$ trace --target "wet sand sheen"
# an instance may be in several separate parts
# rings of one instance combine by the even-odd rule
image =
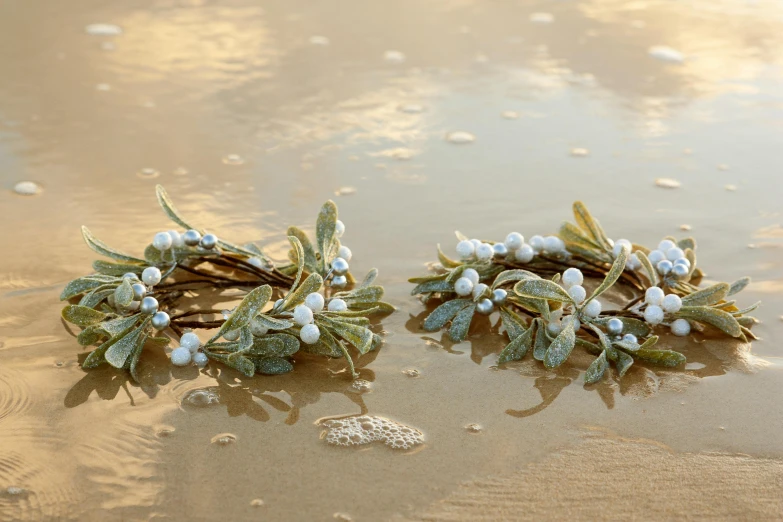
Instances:
[[[647,2],[632,9],[617,1],[492,4],[477,2],[327,3],[188,2],[80,0],[66,4],[5,3],[0,11],[0,210],[6,247],[0,269],[0,519],[114,520],[207,519],[329,520],[338,513],[356,520],[483,520],[537,518],[701,518],[779,519],[783,428],[781,233],[778,127],[783,117],[781,7],[773,2]],[[88,271],[94,257],[78,236],[83,223],[111,245],[135,254],[157,231],[171,228],[154,203],[154,184],[164,183],[182,212],[235,241],[262,239],[274,259],[285,259],[287,225],[310,227],[323,200],[336,199],[358,273],[377,266],[389,300],[400,310],[377,326],[387,338],[382,349],[356,360],[365,387],[353,387],[342,362],[297,355],[293,374],[249,379],[213,363],[205,370],[172,367],[164,353],[144,353],[140,385],[107,367],[85,374],[77,364],[83,352],[59,320],[61,284]],[[409,277],[423,274],[439,242],[451,253],[455,230],[497,240],[513,229],[528,235],[554,232],[576,198],[584,200],[614,237],[629,237],[649,246],[668,234],[698,238],[700,262],[716,280],[754,277],[742,304],[763,300],[757,332],[764,340],[752,346],[697,336],[685,340],[664,334],[660,343],[687,354],[689,365],[676,371],[635,366],[624,379],[583,386],[582,375],[591,358],[577,356],[553,373],[529,359],[500,370],[494,366],[504,342],[488,320],[477,321],[468,341],[456,345],[419,329],[427,309],[410,296]],[[410,451],[394,451],[377,441],[353,449],[329,446],[317,421],[346,415],[380,416],[422,431],[425,443]],[[19,195],[13,188],[21,181],[36,182],[37,194]],[[665,190],[654,183],[666,177],[680,186]]]

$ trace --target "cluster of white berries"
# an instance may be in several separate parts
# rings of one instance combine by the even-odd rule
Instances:
[[[454,285],[454,289],[457,294],[462,297],[471,296],[474,300],[479,299],[476,305],[476,309],[480,314],[489,315],[494,312],[496,306],[501,306],[505,304],[507,298],[507,294],[506,290],[500,289],[495,289],[490,294],[488,285],[479,282],[480,278],[479,274],[475,269],[469,268],[463,271],[460,278],[455,281]],[[480,298],[482,296],[486,297]]]
[[[657,249],[650,252],[648,256],[651,263],[657,270],[661,276],[672,276],[677,280],[686,280],[691,270],[691,262],[685,257],[685,252],[672,241],[664,238],[659,244]]]
[[[148,267],[142,272],[141,281],[135,273],[127,273],[122,277],[130,281],[133,292],[133,300],[128,308],[131,311],[139,310],[142,314],[151,315],[151,323],[154,328],[158,330],[162,330],[168,327],[170,323],[170,317],[166,312],[158,311],[159,303],[154,297],[147,295],[148,291],[160,282],[162,278],[160,270],[156,267]]]
[[[537,254],[564,255],[566,251],[565,243],[558,236],[549,236],[545,237],[537,235],[530,238],[529,244],[524,242],[524,238],[519,232],[513,232],[508,234],[504,242],[492,244],[482,242],[478,239],[462,240],[457,244],[456,251],[459,257],[463,260],[475,259],[481,262],[489,261],[495,256],[507,257],[521,263],[530,263]]]
[[[616,241],[609,240],[612,242],[612,257],[617,258],[620,254],[621,250],[625,247],[627,247],[629,254],[626,263],[625,269],[631,271],[639,270],[642,266],[641,262],[636,253],[631,253],[632,247],[632,243],[626,239],[620,239]]]
[[[607,333],[615,337],[616,340],[620,340],[633,343],[638,344],[638,338],[633,334],[627,332],[624,336],[622,333],[625,326],[621,319],[616,318],[612,318],[607,322],[606,327]]]
[[[181,248],[185,246],[195,247],[198,246],[206,250],[212,250],[218,245],[218,238],[213,234],[206,234],[202,236],[197,230],[192,229],[182,233],[175,230],[171,230],[155,234],[152,244],[159,251],[164,252],[172,248]]]
[[[561,278],[561,282],[576,305],[579,306],[583,304],[587,297],[586,289],[582,286],[584,280],[584,276],[580,270],[572,267],[564,271]],[[547,326],[548,331],[552,335],[557,335],[572,321],[576,332],[581,328],[581,323],[578,317],[574,313],[564,316],[564,307],[550,312],[550,320]],[[602,305],[597,299],[593,299],[583,308],[582,312],[586,317],[595,318],[599,316],[602,310]]]
[[[345,274],[349,271],[349,263],[352,257],[352,251],[347,246],[341,245],[338,251],[337,255],[331,263],[331,271],[333,275],[331,281],[331,286],[338,288],[344,287],[347,283],[347,278]],[[342,237],[345,232],[345,224],[338,219],[335,224],[335,234],[338,238]]]
[[[189,332],[183,335],[180,340],[180,346],[172,350],[171,355],[171,361],[174,366],[186,366],[193,362],[200,368],[206,366],[208,359],[207,355],[200,351],[201,341],[195,333]]]
[[[662,289],[658,287],[651,287],[646,290],[645,295],[645,304],[647,305],[644,311],[644,318],[646,322],[654,326],[663,323],[665,313],[676,313],[682,308],[682,301],[680,297],[674,294],[670,294],[666,295]],[[690,332],[690,323],[684,319],[677,319],[671,323],[671,332],[678,336],[687,336]]]

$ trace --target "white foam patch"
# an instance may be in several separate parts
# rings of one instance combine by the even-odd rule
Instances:
[[[368,444],[374,442],[382,442],[393,449],[410,449],[424,442],[424,436],[422,432],[416,429],[382,417],[364,415],[362,416],[345,418],[337,420],[331,420],[321,423],[328,429],[326,440],[329,444],[341,446],[356,446]]]

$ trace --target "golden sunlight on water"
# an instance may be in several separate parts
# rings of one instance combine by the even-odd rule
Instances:
[[[4,225],[0,284],[0,520],[331,520],[468,520],[684,518],[780,519],[783,451],[781,221],[780,147],[783,128],[783,7],[778,1],[478,1],[326,2],[226,0],[75,0],[0,3],[0,212]],[[358,271],[376,268],[396,313],[382,320],[385,346],[355,361],[363,384],[353,387],[343,361],[296,355],[291,374],[248,378],[218,365],[173,367],[164,353],[144,354],[140,384],[106,366],[87,373],[78,366],[84,352],[60,319],[59,293],[66,281],[88,272],[94,257],[80,239],[81,224],[115,247],[138,255],[156,232],[170,227],[153,198],[155,183],[164,184],[184,215],[234,241],[258,240],[272,258],[285,260],[289,224],[310,231],[322,201],[336,199]],[[763,299],[754,346],[715,339],[662,337],[661,343],[688,356],[686,368],[666,370],[636,366],[624,377],[584,386],[585,353],[553,372],[529,359],[498,370],[497,355],[505,343],[486,319],[477,323],[467,342],[458,344],[419,328],[429,309],[410,296],[409,277],[424,274],[438,242],[453,253],[454,231],[501,240],[510,229],[529,235],[555,231],[576,198],[586,202],[612,235],[654,245],[666,234],[699,239],[699,258],[712,282],[753,276],[742,305]],[[328,445],[323,421],[357,415],[385,418],[423,434],[423,444],[399,453],[376,441],[351,449]],[[209,296],[210,305],[228,307],[233,297]]]

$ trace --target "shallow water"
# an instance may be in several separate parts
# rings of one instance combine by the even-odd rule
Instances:
[[[783,365],[780,150],[783,119],[783,8],[774,1],[525,1],[504,4],[481,2],[252,2],[248,0],[73,0],[69,2],[7,2],[0,5],[0,214],[5,225],[0,283],[0,520],[163,520],[231,518],[282,520],[455,520],[677,516],[777,519],[783,517]],[[83,372],[76,361],[81,349],[59,319],[58,293],[67,280],[88,272],[93,255],[80,240],[80,224],[119,249],[135,252],[168,224],[154,201],[154,184],[164,183],[183,213],[236,241],[261,239],[275,258],[285,258],[287,225],[312,226],[321,202],[336,198],[358,273],[376,266],[397,313],[383,320],[386,346],[357,361],[368,390],[353,388],[342,362],[297,356],[294,374],[248,379],[211,364],[206,371],[171,367],[165,355],[145,355],[141,387],[112,369]],[[576,198],[585,201],[612,235],[651,245],[667,234],[698,238],[700,263],[714,280],[754,277],[740,302],[764,301],[753,347],[712,340],[702,344],[664,336],[662,342],[688,355],[686,370],[664,371],[636,367],[622,380],[584,387],[580,378],[590,360],[575,358],[558,372],[547,372],[529,360],[499,371],[493,366],[504,341],[480,323],[469,341],[458,345],[418,329],[426,309],[409,295],[408,277],[424,273],[438,243],[451,250],[454,228],[473,236],[501,239],[511,229],[528,235],[555,231]],[[356,413],[385,417],[424,432],[425,445],[398,453],[378,442],[352,449],[327,445],[317,421]],[[23,180],[39,184],[37,195],[19,195],[13,188]],[[677,180],[679,188],[657,187],[659,177]]]

